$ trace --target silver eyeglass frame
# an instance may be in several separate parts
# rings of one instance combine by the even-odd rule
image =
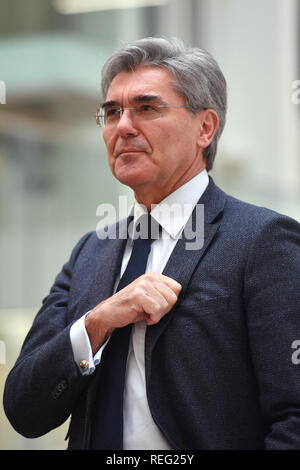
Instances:
[[[98,108],[96,111],[95,117],[96,121],[98,127],[103,128],[106,126],[105,114],[103,112],[103,108]],[[137,107],[120,107],[115,109],[115,111],[119,113],[119,120],[116,121],[116,125],[118,123],[121,118],[125,110],[128,110],[133,111],[133,115],[134,115],[134,111]],[[191,108],[187,105],[165,105],[161,104],[163,105],[156,105],[155,108],[183,108],[187,109]],[[162,113],[161,115],[155,118],[149,119],[148,120],[150,121],[159,119],[163,117]],[[143,118],[142,121],[144,121]],[[147,119],[144,120],[147,121]]]

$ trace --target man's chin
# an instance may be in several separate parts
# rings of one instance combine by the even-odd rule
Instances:
[[[133,189],[138,188],[136,187],[142,186],[147,184],[147,178],[144,176],[139,174],[138,172],[134,173],[127,173],[127,174],[122,172],[118,173],[118,171],[115,175],[116,179],[121,183]]]
[[[135,189],[136,186],[145,185],[149,182],[150,171],[145,168],[129,165],[116,165],[114,169],[114,175],[121,183]]]

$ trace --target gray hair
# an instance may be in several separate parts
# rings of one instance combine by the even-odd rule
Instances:
[[[214,58],[205,50],[198,48],[188,48],[179,40],[175,38],[170,39],[149,37],[124,46],[119,49],[108,59],[103,68],[101,86],[104,99],[112,81],[117,74],[123,71],[132,71],[141,66],[157,66],[165,68],[172,73],[174,80],[174,89],[184,97],[191,113],[195,115],[205,108],[214,109],[219,117],[219,125],[212,142],[203,152],[206,163],[207,172],[212,169],[218,142],[224,128],[226,117],[227,99],[226,82],[222,72]]]

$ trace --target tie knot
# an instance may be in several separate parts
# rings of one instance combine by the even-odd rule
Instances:
[[[134,234],[134,240],[139,238],[145,240],[152,240],[150,241],[156,240],[160,238],[161,231],[161,227],[159,223],[152,217],[150,213],[141,215],[136,223]]]

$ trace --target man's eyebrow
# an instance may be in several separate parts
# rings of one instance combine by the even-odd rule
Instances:
[[[161,96],[152,94],[142,94],[134,97],[132,101],[135,103],[146,102],[152,102],[154,101],[162,104],[166,103],[162,100]],[[110,100],[101,104],[101,108],[106,108],[112,106],[117,106],[121,107],[120,103],[114,100]]]
[[[138,95],[133,98],[133,102],[149,102],[154,101],[163,103],[163,102],[162,98],[158,95],[150,94],[140,94],[142,95]]]
[[[111,100],[109,101],[104,102],[101,104],[101,108],[104,108],[112,106],[120,106],[120,105],[117,101]]]

